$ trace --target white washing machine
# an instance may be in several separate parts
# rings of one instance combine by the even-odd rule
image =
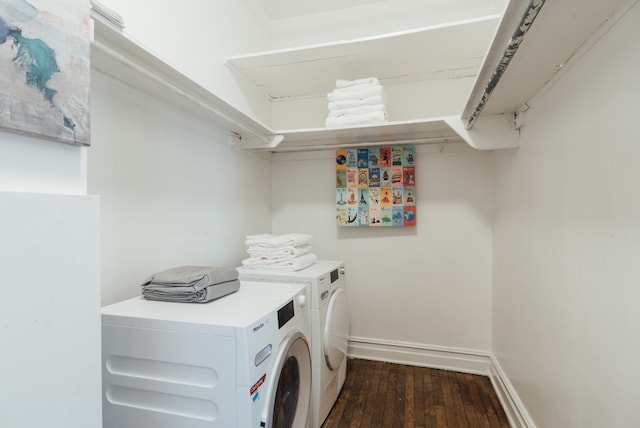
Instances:
[[[311,331],[312,389],[312,415],[314,428],[320,428],[334,404],[343,386],[346,376],[349,327],[349,312],[346,294],[346,280],[343,261],[318,261],[313,265],[300,271],[289,271],[243,268],[238,268],[241,280],[262,281],[268,284],[276,282],[298,282],[307,286],[311,297]]]
[[[310,426],[311,366],[309,339],[310,331],[307,287],[294,283],[265,284],[241,280],[240,289],[235,293],[205,304],[149,301],[139,297],[104,307],[102,313],[103,428],[253,428],[282,426],[300,428]]]

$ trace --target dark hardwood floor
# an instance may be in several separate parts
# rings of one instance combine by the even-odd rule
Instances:
[[[450,371],[356,359],[350,359],[344,387],[322,428],[348,427],[355,428],[381,427],[386,428],[433,427],[440,428],[487,427],[509,427],[508,420],[488,377]]]

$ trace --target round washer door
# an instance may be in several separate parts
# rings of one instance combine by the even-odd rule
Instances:
[[[349,312],[347,299],[345,291],[341,288],[337,288],[332,294],[328,303],[328,307],[324,327],[324,353],[326,363],[329,369],[334,370],[339,368],[346,357],[348,348],[349,320]]]
[[[287,336],[280,345],[274,366],[268,393],[265,411],[262,420],[264,428],[278,428],[283,427],[302,428],[306,427],[310,414],[311,380],[311,364],[309,346],[305,337],[298,331]]]

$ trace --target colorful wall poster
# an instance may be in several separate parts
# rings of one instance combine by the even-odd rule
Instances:
[[[336,150],[336,221],[338,226],[365,227],[404,227],[416,225],[416,181],[415,150],[414,146],[389,146],[387,147],[378,147]]]

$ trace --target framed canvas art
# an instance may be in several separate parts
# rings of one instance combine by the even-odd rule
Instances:
[[[11,131],[76,145],[90,145],[89,101],[90,51],[89,0],[68,0],[62,1],[40,0],[5,0],[0,3],[0,128]]]
[[[386,146],[366,148],[342,149],[336,151],[336,223],[340,226],[388,226],[403,227],[416,225],[415,156],[415,146]]]

